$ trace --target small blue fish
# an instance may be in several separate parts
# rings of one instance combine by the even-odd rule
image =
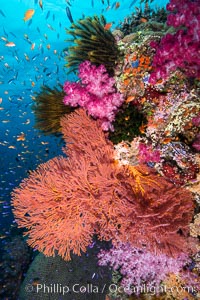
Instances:
[[[115,7],[116,3],[116,1],[112,4],[111,9],[113,9]]]
[[[35,55],[32,57],[33,62],[39,55],[39,53]]]
[[[29,27],[32,23],[32,19],[30,19],[28,23],[28,25]]]
[[[138,1],[137,0],[133,0],[129,6],[129,10],[133,5],[134,4]]]
[[[48,19],[50,15],[50,11],[48,11],[45,19]]]
[[[71,23],[74,23],[71,13],[70,9],[67,5],[66,9],[66,13],[68,18]]]
[[[5,36],[6,35],[7,38],[8,36],[8,34],[5,30],[3,26],[3,31]]]
[[[66,0],[67,3],[70,7],[71,5],[71,4],[69,0]]]
[[[131,65],[133,68],[137,68],[139,65],[139,60],[137,60],[133,62],[132,61]]]
[[[12,32],[8,32],[16,38],[18,37]]]
[[[0,9],[0,14],[4,17],[6,17],[3,11]]]

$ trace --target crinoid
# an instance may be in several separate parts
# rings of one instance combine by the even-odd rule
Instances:
[[[67,41],[76,43],[68,49],[69,55],[66,57],[67,61],[66,67],[70,69],[69,71],[76,70],[80,63],[84,61],[88,60],[92,63],[97,65],[103,64],[106,68],[110,75],[113,75],[113,71],[117,60],[119,56],[119,51],[115,39],[110,30],[105,30],[106,21],[103,15],[99,16],[88,17],[84,19],[80,19],[77,23],[72,23],[69,30],[65,31],[73,37]]]

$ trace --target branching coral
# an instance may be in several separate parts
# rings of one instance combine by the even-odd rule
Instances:
[[[37,94],[35,98],[35,102],[32,107],[32,108],[34,112],[36,121],[35,126],[37,128],[41,130],[46,134],[56,134],[61,132],[60,120],[62,116],[71,112],[74,110],[72,107],[67,106],[63,104],[63,99],[65,95],[64,91],[61,89],[56,88],[52,89],[51,88],[47,86],[43,86],[41,91]]]
[[[111,123],[115,120],[115,115],[119,108],[122,104],[124,100],[122,94],[117,92],[114,86],[115,82],[114,78],[111,77],[110,78],[103,64],[97,67],[93,65],[88,61],[85,61],[79,65],[79,78],[81,79],[81,83],[69,82],[65,82],[64,87],[64,91],[66,92],[66,96],[64,98],[64,103],[73,107],[79,106],[86,109],[90,115],[101,120],[101,125],[103,130],[114,129]]]
[[[92,239],[93,234],[97,235],[100,240],[112,240],[114,244],[120,241],[125,242],[129,241],[133,246],[142,247],[146,245],[147,250],[151,250],[156,253],[162,252],[167,254],[176,256],[187,250],[186,234],[188,233],[188,225],[192,218],[193,202],[189,191],[175,187],[146,167],[138,166],[133,170],[126,166],[121,166],[114,159],[113,144],[105,138],[99,123],[89,118],[83,110],[79,110],[61,119],[61,127],[68,146],[64,150],[70,158],[57,157],[39,166],[37,170],[31,173],[12,194],[12,203],[14,207],[14,214],[20,227],[26,227],[30,245],[47,255],[53,255],[55,251],[65,259],[70,259],[70,250],[79,255],[81,251],[85,251]]]
[[[105,29],[106,22],[105,18],[101,14],[100,18],[96,16],[92,17],[88,17],[84,19],[79,20],[77,23],[73,23],[70,30],[67,30],[67,34],[72,35],[73,39],[69,40],[76,44],[73,46],[69,47],[69,54],[66,58],[68,62],[66,65],[70,70],[77,69],[78,65],[83,61],[88,60],[93,63],[97,65],[103,64],[106,68],[110,75],[113,75],[114,68],[116,63],[119,56],[119,51],[115,39],[110,30]]]

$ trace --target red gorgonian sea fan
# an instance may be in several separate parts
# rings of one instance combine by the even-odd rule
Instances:
[[[81,251],[85,252],[87,247],[92,241],[92,237],[95,233],[100,240],[111,240],[115,243],[120,242],[129,242],[137,247],[145,246],[155,252],[164,252],[174,256],[187,250],[187,242],[188,225],[191,220],[193,211],[193,204],[190,192],[181,188],[177,188],[163,179],[150,169],[144,166],[131,167],[127,166],[120,166],[114,159],[112,143],[105,137],[99,122],[91,119],[84,110],[79,109],[75,112],[62,118],[61,125],[67,145],[63,150],[70,157],[57,157],[41,165],[13,191],[12,196],[13,209],[18,226],[28,228],[25,234],[29,236],[28,243],[48,256],[52,256],[56,252],[66,260],[70,260],[70,252],[80,255]]]

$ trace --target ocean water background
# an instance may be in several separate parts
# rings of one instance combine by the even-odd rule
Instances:
[[[39,0],[0,0],[0,108],[0,185],[1,209],[0,220],[1,236],[9,235],[11,227],[15,225],[12,214],[10,204],[10,194],[14,187],[18,186],[22,179],[28,176],[28,172],[35,169],[39,164],[45,162],[51,158],[62,153],[62,140],[58,137],[50,136],[46,136],[41,132],[34,128],[34,115],[31,108],[34,100],[35,93],[40,91],[42,85],[47,85],[52,88],[58,86],[59,83],[63,84],[67,80],[76,80],[75,74],[66,75],[65,58],[69,44],[65,41],[68,37],[65,30],[70,28],[70,21],[67,16],[65,7],[69,7],[74,21],[84,17],[103,14],[108,22],[114,22],[112,29],[114,29],[124,18],[133,13],[136,7],[140,7],[140,1],[123,0],[119,1],[120,7],[115,9],[116,1],[110,0],[110,4],[105,0],[103,5],[102,0],[86,0],[82,1],[78,0],[43,0],[43,10],[39,5]],[[34,9],[35,13],[32,18],[26,22],[23,21],[24,13],[29,9]],[[164,7],[168,1],[153,1],[152,6]],[[10,48],[5,45],[9,42],[13,42],[15,46]],[[111,9],[107,9],[109,5]],[[21,136],[25,138],[20,139]]]

